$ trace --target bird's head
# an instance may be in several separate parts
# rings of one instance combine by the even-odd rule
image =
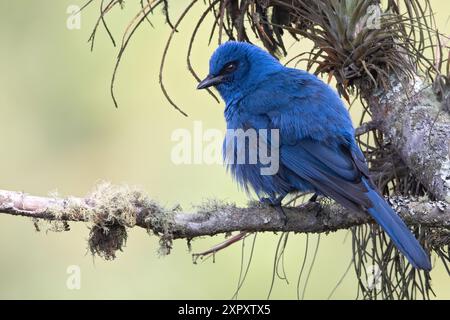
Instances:
[[[267,52],[254,45],[248,43],[232,41],[228,41],[218,47],[211,57],[209,65],[209,74],[204,80],[200,82],[197,88],[202,89],[213,86],[217,88],[222,97],[226,102],[237,95],[253,88],[269,74],[282,67],[278,61]]]

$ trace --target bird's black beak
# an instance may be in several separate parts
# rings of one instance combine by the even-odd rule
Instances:
[[[204,89],[213,86],[217,85],[223,82],[224,77],[221,75],[216,76],[210,75],[207,76],[207,77],[198,84],[197,89]]]

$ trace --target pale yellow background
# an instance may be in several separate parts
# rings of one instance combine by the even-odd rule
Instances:
[[[32,194],[46,195],[56,190],[63,195],[84,195],[100,180],[140,186],[167,207],[180,202],[185,209],[208,198],[218,198],[245,204],[246,196],[239,191],[220,165],[175,166],[170,160],[171,134],[177,128],[192,129],[193,121],[202,120],[204,128],[224,128],[223,105],[215,103],[206,93],[195,90],[196,83],[186,69],[187,39],[194,26],[194,19],[206,8],[201,0],[181,26],[168,57],[166,84],[175,101],[190,115],[187,119],[174,111],[163,97],[158,85],[158,69],[165,41],[170,32],[159,10],[152,17],[155,29],[144,23],[127,49],[115,86],[120,108],[114,109],[109,93],[109,83],[117,49],[111,45],[103,28],[99,28],[95,50],[91,54],[87,41],[98,13],[99,1],[82,13],[81,30],[67,30],[67,5],[83,3],[75,0],[4,1],[0,1],[0,153],[0,188],[25,191]],[[239,272],[241,246],[236,245],[218,254],[214,264],[211,260],[193,265],[185,241],[175,241],[172,255],[162,258],[157,257],[157,239],[138,229],[130,230],[127,246],[114,262],[91,257],[87,249],[88,227],[83,224],[71,224],[71,231],[63,233],[37,233],[29,219],[0,215],[0,298],[143,298],[163,299],[176,298],[230,298],[236,286]],[[322,236],[320,248],[305,298],[326,298],[348,265],[351,254],[351,245],[345,231]],[[258,236],[254,258],[247,281],[241,291],[240,298],[265,298],[270,284],[274,254],[278,236],[265,234]],[[286,263],[289,285],[280,280],[276,282],[272,297],[296,299],[296,280],[304,252],[305,235],[291,235],[286,254]],[[126,1],[126,10],[115,9],[107,19],[118,42],[127,23],[139,9],[138,1]],[[207,47],[206,41],[212,20],[207,20],[194,50],[194,64],[201,75],[206,75],[208,58],[215,46]],[[441,266],[432,271],[434,289],[438,298],[450,298],[450,280]],[[334,298],[356,298],[356,283],[352,271],[336,292]],[[66,268],[77,264],[81,269],[81,290],[68,290]],[[449,7],[447,1],[432,1],[441,27],[445,26]],[[222,240],[222,236],[193,241],[194,252],[205,249]],[[185,1],[170,1],[173,20],[179,15]],[[311,235],[311,252],[317,235]],[[300,43],[292,49],[304,50]]]

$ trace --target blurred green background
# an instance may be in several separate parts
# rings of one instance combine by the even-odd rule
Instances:
[[[32,0],[0,1],[0,109],[1,127],[0,188],[44,195],[56,190],[62,195],[82,196],[87,193],[101,180],[140,186],[162,204],[169,206],[180,203],[185,209],[208,198],[217,198],[245,205],[247,198],[234,184],[220,165],[176,165],[171,162],[171,133],[178,128],[192,129],[194,120],[202,120],[204,128],[225,128],[222,112],[224,107],[216,103],[207,93],[195,91],[196,82],[186,69],[187,41],[198,16],[206,8],[201,0],[182,24],[169,53],[165,79],[167,87],[174,100],[190,115],[187,119],[174,111],[164,98],[158,84],[158,70],[165,42],[170,32],[159,8],[151,18],[155,28],[146,23],[141,26],[127,49],[117,77],[116,92],[120,107],[115,110],[109,95],[109,83],[117,52],[109,40],[103,27],[99,28],[94,53],[90,52],[87,40],[98,15],[99,1],[81,13],[81,30],[69,30],[66,26],[68,5],[82,5],[81,1]],[[194,265],[185,241],[175,241],[172,254],[161,258],[157,256],[158,241],[139,228],[130,231],[127,246],[113,262],[92,257],[87,249],[88,227],[83,224],[71,224],[71,232],[36,232],[30,219],[0,215],[0,298],[53,298],[74,299],[85,298],[200,299],[231,298],[237,285],[241,258],[241,245],[235,245],[217,255],[215,261],[211,259]],[[312,270],[305,299],[326,298],[347,268],[351,255],[351,244],[346,231],[322,236],[315,266]],[[254,256],[247,280],[241,290],[239,298],[266,298],[272,276],[273,259],[279,235],[261,233],[257,238]],[[285,263],[289,284],[277,279],[271,298],[296,299],[297,278],[305,250],[305,235],[291,235],[286,251]],[[127,1],[125,11],[115,7],[107,19],[118,44],[125,27],[139,9],[139,1]],[[207,20],[199,35],[193,54],[194,65],[201,76],[207,74],[207,61],[216,44],[206,47],[211,20]],[[450,298],[450,281],[442,265],[432,271],[433,285],[438,298]],[[352,269],[332,298],[351,299],[356,297],[355,277]],[[440,27],[448,32],[447,17],[449,6],[446,1],[432,1]],[[66,284],[70,264],[81,267],[81,289],[69,290]],[[201,251],[224,239],[222,235],[193,241],[193,251]],[[171,14],[174,20],[186,5],[185,1],[171,1]],[[310,254],[314,248],[318,235],[310,235]],[[247,257],[251,242],[249,237],[246,243]],[[304,44],[296,44],[298,50],[305,50]]]

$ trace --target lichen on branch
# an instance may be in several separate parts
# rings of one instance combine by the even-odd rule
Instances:
[[[323,199],[317,203],[303,205],[296,207],[284,207],[288,220],[286,225],[278,212],[271,207],[255,202],[244,208],[231,203],[224,203],[217,200],[211,200],[197,206],[195,212],[184,212],[179,205],[168,210],[153,200],[142,191],[125,185],[117,186],[107,183],[100,183],[85,198],[73,197],[59,198],[54,195],[50,197],[37,197],[18,192],[0,190],[0,212],[49,221],[78,222],[85,222],[89,225],[90,231],[88,243],[91,252],[108,260],[113,259],[117,251],[121,250],[127,239],[127,228],[140,227],[159,237],[160,243],[159,253],[164,255],[170,253],[174,239],[191,239],[203,236],[210,236],[237,231],[259,232],[270,231],[318,233],[334,231],[373,222],[366,213],[350,211],[331,201]],[[450,230],[450,205],[443,201],[431,201],[425,198],[409,198],[400,196],[389,198],[390,203],[393,207],[410,226],[419,225],[429,227],[437,227]],[[447,241],[438,240],[435,235],[434,243],[441,241],[441,245],[448,245]]]

